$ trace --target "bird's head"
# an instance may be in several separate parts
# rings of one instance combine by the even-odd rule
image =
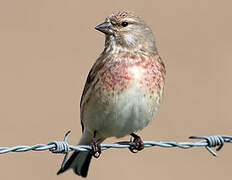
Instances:
[[[138,51],[153,52],[156,50],[155,41],[152,31],[142,19],[134,14],[135,13],[124,11],[119,11],[121,12],[114,13],[107,17],[105,21],[94,28],[102,32],[106,35],[106,48],[113,46],[113,48],[118,47],[125,49]]]

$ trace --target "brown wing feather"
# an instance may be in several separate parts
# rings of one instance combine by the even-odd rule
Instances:
[[[105,58],[105,55],[101,55],[96,61],[92,67],[89,73],[88,74],[86,82],[84,88],[81,98],[80,105],[80,109],[82,109],[84,102],[85,96],[89,90],[95,80],[95,79],[97,76],[97,74],[104,65],[104,63],[102,62]],[[81,119],[82,133],[84,129],[84,125],[82,121],[82,112],[81,114]]]

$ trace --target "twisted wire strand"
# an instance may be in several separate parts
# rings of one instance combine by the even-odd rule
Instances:
[[[216,147],[216,151],[218,151],[222,148],[225,143],[231,143],[232,141],[232,136],[222,135],[217,135],[213,136],[192,136],[188,138],[195,139],[200,139],[200,141],[192,142],[186,142],[164,141],[143,141],[144,145],[145,148],[150,147],[157,146],[166,148],[179,147],[177,148],[188,149],[194,147],[205,147],[212,155],[217,156],[216,152],[215,152],[210,148],[215,147]],[[68,153],[69,152],[74,150],[77,151],[89,151],[93,148],[92,147],[87,145],[80,145],[76,146],[68,144],[67,142],[70,131],[66,133],[66,134],[63,141],[53,141],[47,144],[37,144],[30,146],[25,145],[21,145],[10,147],[0,147],[0,154],[2,154],[10,152],[16,152],[37,151],[43,151],[48,150],[52,152],[53,153],[62,153],[67,155]],[[135,143],[130,141],[123,141],[112,144],[101,144],[102,151],[111,148],[127,148],[135,146]]]
[[[188,149],[194,147],[205,147],[213,156],[217,156],[216,152],[211,149],[212,147],[216,147],[216,151],[218,151],[223,147],[225,143],[232,143],[232,136],[222,135],[216,135],[214,136],[191,136],[188,138],[193,139],[200,139],[200,141],[192,142],[178,142],[180,143],[173,141],[161,141],[157,142],[153,141],[143,141],[144,145],[145,148],[150,147],[157,146],[166,148],[179,147],[177,148]],[[92,150],[92,147],[87,145],[80,145],[76,146],[70,145],[67,142],[69,135],[71,131],[68,131],[65,135],[64,140],[62,141],[53,141],[47,144],[37,144],[32,146],[20,145],[12,147],[0,147],[0,154],[2,154],[10,152],[25,152],[33,150],[34,151],[41,151],[48,150],[52,152],[53,153],[61,153],[65,154],[64,158],[61,165],[61,168],[63,168],[65,163],[66,162],[68,157],[68,153],[71,151],[88,151]],[[101,144],[101,149],[104,150],[111,148],[127,148],[134,147],[136,143],[129,141],[122,141],[112,144]]]

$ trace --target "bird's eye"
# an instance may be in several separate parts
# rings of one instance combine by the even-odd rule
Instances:
[[[120,24],[124,27],[128,26],[128,22],[124,21]]]

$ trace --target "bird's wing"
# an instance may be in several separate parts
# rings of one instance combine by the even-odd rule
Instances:
[[[88,74],[88,75],[84,88],[83,92],[81,97],[80,106],[81,111],[84,111],[82,110],[84,103],[85,105],[85,101],[87,92],[91,91],[91,87],[94,86],[96,79],[97,75],[102,67],[104,66],[104,63],[102,62],[105,58],[104,59],[104,55],[101,55],[95,62],[90,71]],[[81,114],[81,119],[82,133],[84,129],[84,125],[82,121],[82,112]]]

